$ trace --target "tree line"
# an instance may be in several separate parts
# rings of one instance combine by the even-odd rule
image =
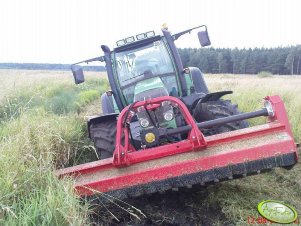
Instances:
[[[301,74],[301,44],[296,46],[272,48],[236,49],[222,48],[200,48],[202,49],[191,48],[179,49],[179,53],[183,63],[184,67],[192,66],[200,68],[204,73],[222,73],[245,74],[256,74],[265,71],[270,73],[283,75],[288,74]]]
[[[227,48],[189,48],[179,49],[179,53],[181,57],[184,67],[192,66],[200,68],[205,73],[222,73],[245,74],[257,74],[263,71],[269,72],[273,74],[278,74],[282,75],[289,74],[294,74],[301,75],[301,45],[296,46],[272,48],[236,49],[238,48],[231,49]],[[16,69],[39,70],[70,70],[70,64],[24,63],[0,63],[0,69]],[[84,70],[89,71],[105,71],[105,66],[83,66]]]

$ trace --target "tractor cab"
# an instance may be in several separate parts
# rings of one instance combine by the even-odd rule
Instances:
[[[167,28],[163,28],[161,33],[157,34],[153,31],[143,33],[120,40],[116,42],[117,47],[112,50],[107,46],[103,45],[101,47],[105,55],[77,63],[71,67],[75,80],[76,85],[84,81],[83,70],[78,64],[96,61],[105,62],[109,81],[112,89],[102,95],[102,109],[104,114],[118,113],[125,107],[134,102],[162,96],[171,96],[184,98],[188,96],[193,98],[186,98],[191,104],[201,96],[190,95],[196,92],[202,94],[209,92],[207,88],[200,71],[196,68],[188,68],[184,70],[183,65],[176,47],[174,41],[184,34],[189,33],[195,29],[202,29],[198,32],[198,36],[201,46],[207,46],[211,44],[208,35],[206,25],[193,28],[172,35]]]
[[[173,63],[172,57],[169,52],[166,45],[162,39],[153,41],[147,42],[140,46],[119,52],[117,48],[113,53],[114,65],[116,78],[118,85],[127,105],[137,101],[160,96],[180,96],[179,90],[176,73],[177,73]]]

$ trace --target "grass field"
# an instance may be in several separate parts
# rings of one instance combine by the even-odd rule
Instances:
[[[72,181],[68,179],[58,180],[52,173],[54,169],[80,163],[85,157],[89,159],[97,159],[95,151],[87,138],[84,116],[98,113],[100,109],[99,105],[100,101],[99,94],[108,89],[108,83],[102,74],[91,72],[86,76],[87,82],[78,86],[73,85],[71,72],[0,70],[0,210],[0,225],[85,225],[91,223],[90,215],[94,210],[87,204],[82,204],[76,197],[72,191]],[[176,225],[178,219],[190,217],[195,222],[205,222],[218,225],[227,224],[248,225],[248,217],[258,218],[258,214],[256,208],[257,204],[264,199],[273,199],[285,201],[293,205],[301,215],[301,167],[299,163],[291,170],[277,169],[265,174],[208,186],[203,190],[183,195],[179,194],[174,199],[181,199],[181,204],[186,208],[183,216],[172,209],[180,203],[174,203],[169,207],[165,204],[170,201],[165,200],[164,212],[159,210],[158,206],[167,197],[159,196],[160,202],[152,201],[147,205],[138,207],[151,218],[153,223]],[[280,95],[285,103],[296,141],[300,142],[301,134],[301,77],[293,76],[278,76],[264,77],[241,75],[205,75],[210,91],[233,90],[234,94],[228,96],[233,102],[237,103],[242,111],[252,111],[262,107],[262,98],[267,95],[276,94]],[[263,122],[261,118],[250,121],[252,125]],[[203,221],[210,216],[210,221]],[[98,213],[98,215],[105,215],[108,213]],[[138,206],[140,201],[135,200]]]

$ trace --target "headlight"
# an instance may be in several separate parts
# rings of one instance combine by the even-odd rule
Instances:
[[[149,126],[149,121],[147,120],[148,119],[142,118],[139,120],[141,127],[145,128]]]
[[[167,121],[171,121],[173,119],[173,115],[174,116],[172,111],[168,111],[163,114],[165,115],[163,115],[165,120]]]

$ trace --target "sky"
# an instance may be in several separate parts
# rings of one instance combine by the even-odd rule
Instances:
[[[113,49],[116,41],[133,35],[152,30],[159,31],[163,23],[167,24],[170,31],[174,33],[203,24],[207,25],[212,47],[239,48],[271,47],[286,46],[301,44],[301,31],[300,27],[301,17],[301,0],[180,0],[52,0],[0,0],[0,62],[37,63],[71,63],[102,55],[100,45],[105,44]],[[198,47],[196,34],[192,34],[177,40],[176,45],[180,47]]]

